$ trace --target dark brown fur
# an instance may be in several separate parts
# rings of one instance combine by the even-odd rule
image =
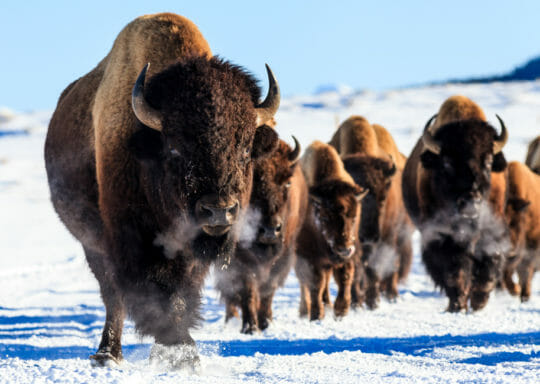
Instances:
[[[218,258],[224,264],[233,253],[236,240],[232,230],[220,236],[211,236],[201,231],[201,221],[194,220],[198,200],[203,196],[216,195],[216,203],[225,204],[231,200],[238,200],[240,210],[247,206],[251,189],[252,163],[249,148],[261,153],[271,150],[277,139],[271,129],[256,128],[256,107],[261,92],[253,78],[240,68],[212,57],[209,47],[195,25],[183,17],[172,14],[157,14],[138,18],[122,30],[109,54],[90,72],[69,86],[62,94],[50,123],[45,146],[45,160],[53,205],[67,228],[82,244],[90,267],[100,284],[101,293],[106,309],[106,321],[98,352],[92,357],[99,363],[122,360],[121,336],[125,314],[130,314],[140,334],[154,336],[158,344],[194,346],[189,330],[199,320],[200,290],[210,263]],[[147,62],[151,62],[154,76],[147,81],[146,96],[148,103],[161,112],[163,129],[159,132],[140,123],[131,109],[131,92],[138,74]],[[182,364],[197,361],[196,354],[178,358]]]
[[[295,269],[300,282],[301,292],[300,316],[309,316],[311,320],[323,319],[324,315],[324,306],[323,297],[328,294],[327,289],[329,278],[333,274],[338,286],[338,295],[334,304],[334,315],[339,316],[347,315],[351,302],[351,287],[354,275],[354,259],[359,256],[359,245],[357,237],[360,210],[359,195],[362,191],[345,171],[342,162],[334,148],[317,140],[309,146],[300,162],[309,188],[309,201],[307,213],[297,243],[297,261]]]
[[[512,249],[511,256],[505,266],[503,278],[504,283],[511,294],[520,296],[522,301],[528,301],[531,294],[531,281],[536,270],[540,269],[540,176],[533,172],[524,164],[517,162],[510,162],[508,166],[508,201],[506,209],[506,219],[509,226]],[[518,274],[519,284],[514,283],[512,276],[516,270]]]
[[[295,260],[296,239],[304,219],[307,206],[307,189],[303,174],[296,160],[292,163],[289,157],[292,150],[285,142],[281,141],[279,147],[270,158],[255,161],[253,188],[250,203],[250,211],[256,220],[247,222],[247,231],[255,230],[254,237],[240,242],[235,257],[227,269],[217,271],[217,287],[226,303],[226,321],[237,315],[237,307],[242,309],[242,332],[250,334],[267,328],[272,318],[272,301],[276,289],[282,286]]]
[[[434,125],[429,128],[441,145],[441,153],[437,155],[426,148],[421,138],[408,158],[403,174],[403,197],[408,213],[422,234],[422,258],[435,284],[443,288],[449,298],[449,311],[459,311],[467,308],[469,299],[472,308],[476,310],[486,306],[489,295],[500,275],[507,244],[505,227],[502,220],[506,197],[505,160],[502,152],[494,155],[493,146],[497,131],[485,121],[484,113],[475,103],[463,96],[453,96],[442,105]]]

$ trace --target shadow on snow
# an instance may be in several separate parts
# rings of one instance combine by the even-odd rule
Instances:
[[[423,336],[400,338],[390,338],[364,337],[345,340],[333,338],[325,339],[273,340],[260,339],[245,341],[236,340],[230,341],[204,341],[196,343],[202,355],[217,355],[225,357],[253,356],[257,353],[269,355],[298,355],[320,353],[328,354],[349,351],[359,351],[363,353],[390,355],[400,353],[411,356],[423,357],[432,354],[436,348],[459,347],[496,347],[518,345],[540,345],[540,332],[529,332],[512,334],[491,333],[457,336],[448,335],[436,336]],[[4,357],[14,357],[33,360],[42,359],[54,360],[59,359],[71,359],[75,358],[86,359],[96,351],[92,348],[83,346],[50,347],[21,344],[2,344],[0,348],[0,355]],[[526,362],[540,358],[540,353],[533,351],[529,354],[521,352],[510,352],[502,351],[453,361],[457,363],[491,365],[508,362]],[[124,345],[124,354],[128,360],[139,360],[147,357],[150,345],[146,344]]]

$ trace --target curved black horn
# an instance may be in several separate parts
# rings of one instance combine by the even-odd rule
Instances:
[[[140,73],[136,81],[132,91],[132,108],[135,115],[140,122],[149,127],[156,130],[161,131],[162,129],[161,117],[160,113],[149,105],[144,98],[144,86],[146,74],[151,63],[147,63]]]
[[[429,119],[424,128],[424,132],[422,138],[423,143],[426,148],[430,151],[436,154],[440,154],[441,149],[440,144],[437,140],[435,140],[432,133],[429,129],[433,121],[437,116],[437,114],[435,114]]]
[[[280,93],[279,86],[275,77],[268,64],[265,64],[267,72],[269,82],[269,86],[268,93],[264,101],[257,106],[256,105],[257,119],[257,126],[260,126],[264,124],[269,120],[273,118],[279,107],[280,101]]]
[[[506,143],[508,139],[508,133],[505,125],[502,119],[496,113],[496,116],[499,121],[501,128],[501,132],[495,139],[493,145],[493,154],[497,154],[502,151],[502,150]]]
[[[290,152],[288,156],[288,160],[293,164],[297,162],[300,156],[301,147],[298,141],[294,135],[292,135],[292,137],[295,143],[295,148]]]

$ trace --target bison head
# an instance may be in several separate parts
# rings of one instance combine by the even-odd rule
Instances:
[[[478,218],[481,203],[487,200],[490,191],[491,179],[491,172],[502,172],[506,167],[506,161],[501,151],[507,140],[508,136],[504,122],[497,116],[501,126],[501,133],[497,134],[496,129],[483,120],[476,119],[455,121],[442,125],[433,134],[430,130],[431,123],[436,116],[434,116],[426,125],[422,139],[425,150],[421,155],[421,162],[423,167],[431,172],[432,176],[430,180],[432,192],[446,214],[469,221],[473,227]]]
[[[277,253],[284,240],[284,232],[287,227],[287,221],[289,218],[288,200],[290,195],[291,179],[298,162],[300,151],[300,145],[294,136],[295,148],[291,149],[285,142],[281,141],[277,149],[272,156],[255,162],[254,174],[254,182],[250,206],[261,213],[261,217],[258,227],[258,231],[255,245],[260,248],[270,248],[274,250],[273,254]]]
[[[358,186],[339,180],[330,180],[309,188],[310,207],[317,227],[323,236],[330,250],[331,260],[334,262],[339,263],[347,260],[354,254],[360,213],[361,207],[360,202],[365,196],[368,191],[364,190]]]
[[[133,112],[141,126],[131,139],[131,148],[141,163],[139,179],[150,205],[156,213],[156,218],[166,226],[179,217],[188,217],[190,222],[197,228],[194,235],[202,239],[231,237],[231,229],[248,203],[251,191],[253,160],[266,156],[276,148],[278,139],[274,130],[263,124],[271,120],[279,105],[280,96],[277,82],[268,66],[267,70],[270,84],[267,98],[259,104],[260,89],[253,77],[240,68],[219,59],[194,58],[174,64],[151,78],[145,86],[146,66],[142,71],[133,88],[132,100]]]
[[[359,235],[362,244],[377,243],[380,238],[380,231],[385,212],[388,191],[391,185],[393,177],[396,171],[396,167],[391,158],[387,160],[359,154],[356,154],[347,156],[343,159],[344,165],[347,171],[358,185],[368,192],[362,202],[362,206]]]

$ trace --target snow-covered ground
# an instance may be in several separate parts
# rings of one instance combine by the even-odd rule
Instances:
[[[268,330],[255,336],[241,335],[239,321],[224,325],[224,311],[209,276],[204,289],[204,320],[199,329],[193,331],[201,356],[201,372],[195,376],[184,372],[170,372],[162,367],[149,365],[147,360],[152,340],[138,337],[129,322],[123,338],[125,361],[119,368],[91,368],[88,358],[98,346],[105,314],[96,283],[87,266],[81,248],[58,220],[49,201],[42,151],[46,128],[51,112],[18,113],[0,107],[0,383],[141,383],[186,381],[196,383],[296,383],[493,382],[526,383],[540,382],[540,276],[535,276],[531,301],[523,304],[505,292],[495,292],[484,310],[477,313],[446,314],[447,299],[435,290],[421,263],[416,239],[414,266],[407,282],[401,286],[398,303],[383,302],[376,311],[358,310],[338,322],[331,314],[319,323],[298,319],[299,287],[293,272],[274,300],[275,319]],[[495,112],[504,119],[510,132],[510,140],[504,151],[508,160],[524,160],[527,142],[540,133],[540,82],[507,84],[446,86],[376,92],[354,92],[346,88],[325,88],[319,94],[285,99],[277,117],[279,134],[287,141],[293,133],[305,148],[314,139],[329,140],[337,122],[353,114],[360,114],[389,128],[403,152],[408,154],[426,122],[448,96],[458,93],[467,95],[481,105],[495,124]]]

